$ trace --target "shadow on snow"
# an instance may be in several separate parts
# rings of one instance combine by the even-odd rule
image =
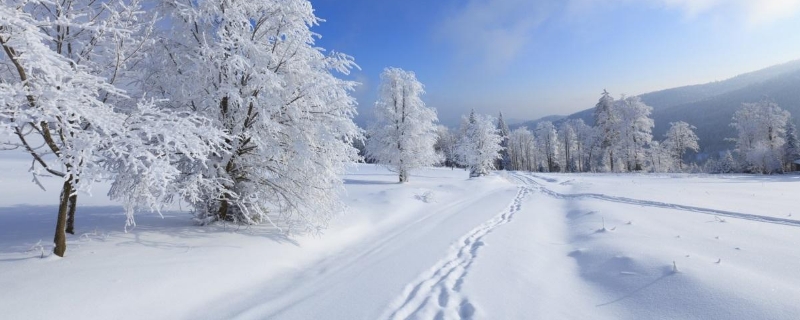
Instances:
[[[218,223],[207,226],[198,226],[192,220],[191,214],[187,212],[172,211],[162,212],[163,217],[157,213],[141,212],[136,215],[136,227],[125,229],[126,218],[122,206],[89,206],[77,208],[76,216],[75,235],[68,234],[68,245],[78,244],[82,241],[116,241],[116,246],[143,246],[166,249],[185,248],[189,250],[192,246],[186,245],[184,240],[202,238],[232,233],[263,238],[280,243],[299,244],[284,232],[270,225],[247,226],[230,223]],[[20,206],[0,207],[0,253],[40,253],[40,246],[46,252],[50,251],[53,245],[52,241],[54,229],[56,224],[57,206],[53,205],[43,206],[21,205]],[[217,247],[235,247],[223,245],[207,245]],[[0,259],[0,262],[21,259]]]

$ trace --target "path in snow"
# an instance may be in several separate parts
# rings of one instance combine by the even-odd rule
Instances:
[[[800,220],[782,218],[743,213],[714,209],[670,203],[613,196],[595,193],[585,193],[563,194],[547,188],[542,184],[537,182],[534,178],[540,179],[550,183],[555,183],[557,180],[539,176],[532,174],[524,174],[516,172],[512,175],[524,183],[533,185],[538,190],[550,196],[561,199],[579,199],[588,198],[633,205],[646,206],[687,211],[719,216],[755,221],[759,222],[770,223],[800,227]]]
[[[508,209],[474,229],[462,238],[452,247],[446,257],[438,262],[432,268],[411,284],[406,287],[402,296],[395,301],[390,309],[380,318],[399,319],[417,318],[426,319],[470,319],[474,316],[475,308],[468,298],[460,293],[465,278],[477,256],[478,249],[484,245],[483,238],[498,227],[511,221],[516,213],[522,209],[522,201],[532,192],[528,186],[520,186],[518,192]]]
[[[458,180],[456,187],[437,181],[433,184],[389,185],[388,198],[379,191],[369,203],[381,205],[381,199],[393,199],[387,207],[365,208],[371,212],[387,209],[394,215],[402,214],[407,217],[384,225],[377,225],[358,241],[338,250],[307,267],[303,267],[232,292],[220,293],[221,297],[237,296],[215,310],[200,310],[186,318],[286,319],[378,319],[405,288],[438,261],[456,241],[463,244],[465,234],[473,235],[476,226],[492,219],[499,212],[507,212],[508,204],[520,191],[516,185],[497,176],[479,180]],[[407,202],[417,191],[410,191],[421,186],[437,193],[437,201],[429,203],[417,200]],[[362,195],[360,199],[369,199]]]

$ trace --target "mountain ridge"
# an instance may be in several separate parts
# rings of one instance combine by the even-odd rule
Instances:
[[[669,127],[669,122],[684,121],[697,127],[695,131],[699,138],[701,156],[716,154],[733,148],[733,143],[725,139],[735,137],[736,132],[730,125],[733,114],[743,103],[755,102],[768,97],[793,115],[800,115],[800,59],[754,71],[741,74],[725,80],[665,89],[639,95],[642,101],[653,108],[652,117],[656,123],[652,133],[655,140],[663,140],[663,136]],[[533,129],[537,123],[544,121],[558,123],[566,119],[582,119],[589,125],[593,124],[593,107],[565,116],[549,116],[517,124],[514,128],[524,126]],[[797,117],[792,119],[797,123]],[[554,121],[549,119],[559,119]]]

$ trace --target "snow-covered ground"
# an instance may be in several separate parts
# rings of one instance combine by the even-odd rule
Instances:
[[[103,199],[103,185],[96,187],[95,197],[82,196],[76,221],[77,235],[70,236],[65,259],[50,255],[58,181],[44,180],[48,193],[37,188],[27,174],[9,170],[26,166],[21,160],[7,159],[0,164],[0,318],[17,319],[386,319],[796,319],[800,313],[800,212],[795,212],[800,176],[591,175],[500,173],[472,180],[464,170],[428,169],[414,172],[409,183],[398,185],[394,174],[374,165],[353,165],[346,178],[348,213],[335,219],[323,235],[287,238],[271,227],[194,226],[179,206],[161,216],[144,213],[137,216],[138,227],[125,233],[122,208]]]

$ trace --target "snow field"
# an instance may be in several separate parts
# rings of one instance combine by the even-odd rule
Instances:
[[[770,212],[757,210],[764,203],[754,203],[739,209],[752,214],[741,218],[716,216],[714,208],[685,207],[681,203],[703,204],[699,201],[706,193],[689,194],[682,197],[669,198],[638,187],[663,178],[656,176],[638,176],[630,183],[631,176],[600,175],[586,178],[578,175],[527,175],[551,198],[560,200],[569,231],[565,241],[578,268],[578,278],[593,287],[597,294],[582,298],[594,302],[594,308],[587,309],[585,315],[594,318],[623,319],[659,318],[668,319],[793,319],[800,311],[795,301],[800,291],[800,281],[794,269],[800,257],[797,247],[797,221],[773,221],[766,219],[775,210],[790,210],[786,205],[791,197],[783,197],[784,202],[773,203]],[[679,187],[698,188],[697,184],[715,183],[716,194],[724,194],[724,190],[743,189],[740,183],[714,177],[691,179],[673,179],[673,184],[661,183],[667,194]],[[604,197],[553,197],[557,188],[569,195],[569,188],[579,189],[581,193],[608,190]],[[673,205],[645,200],[620,202],[614,193],[643,199],[652,198],[671,201]],[[758,193],[771,190],[757,190],[758,181],[745,188]],[[749,219],[765,212],[765,221]],[[709,202],[709,206],[715,207],[716,202]],[[727,184],[739,184],[735,188]]]
[[[799,312],[800,278],[795,268],[800,262],[798,223],[792,212],[797,188],[794,177],[728,176],[498,173],[470,180],[466,171],[435,168],[413,171],[408,184],[396,184],[397,175],[375,165],[354,165],[345,177],[347,213],[336,218],[324,234],[288,237],[268,226],[239,227],[232,225],[194,226],[188,213],[173,210],[163,215],[139,213],[136,227],[125,234],[123,209],[99,196],[82,198],[91,204],[78,210],[76,236],[70,236],[66,259],[50,255],[57,189],[27,190],[15,199],[3,198],[0,208],[0,310],[13,319],[81,318],[90,319],[593,319],[794,319]],[[8,191],[29,184],[29,176],[3,176],[1,188]]]

